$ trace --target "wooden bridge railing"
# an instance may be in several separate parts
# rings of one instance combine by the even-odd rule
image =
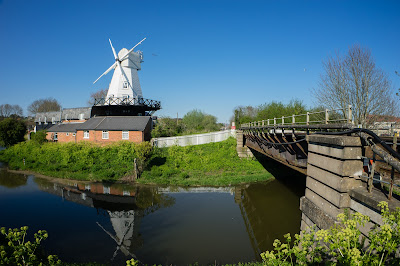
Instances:
[[[243,123],[240,128],[247,128],[265,126],[290,125],[301,125],[320,124],[339,123],[343,123],[352,124],[352,106],[349,104],[347,108],[330,109],[332,110],[326,109],[322,111],[312,112],[308,112],[305,114],[301,114],[288,116],[284,116],[277,118],[268,119],[259,121],[255,121],[247,123]],[[342,115],[338,114],[342,112]]]

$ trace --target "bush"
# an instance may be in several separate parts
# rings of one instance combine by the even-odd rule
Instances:
[[[308,233],[303,231],[300,235],[296,234],[293,245],[290,234],[285,235],[286,242],[282,243],[278,240],[273,241],[274,250],[265,252],[261,254],[263,262],[268,265],[307,265],[311,264],[354,265],[379,265],[383,264],[396,265],[400,265],[400,259],[398,255],[396,257],[396,251],[400,246],[400,228],[396,225],[400,224],[400,209],[398,208],[395,213],[390,213],[388,207],[388,203],[383,201],[378,205],[381,209],[383,224],[370,231],[368,237],[370,242],[367,246],[364,238],[358,228],[365,225],[370,217],[357,213],[353,214],[343,213],[338,215],[338,220],[340,224],[333,227],[328,230],[316,230],[313,227]]]
[[[8,118],[1,121],[0,122],[0,146],[4,146],[9,147],[19,142],[20,142],[24,141],[24,137],[26,133],[27,129],[25,123],[22,121],[17,119],[9,118]]]
[[[47,232],[43,230],[39,230],[38,232],[34,234],[34,241],[26,241],[27,237],[27,233],[28,227],[24,226],[19,229],[8,229],[2,227],[0,231],[3,236],[5,241],[4,245],[0,245],[0,264],[3,265],[58,265],[62,263],[56,256],[52,255],[46,256],[41,253],[39,248],[42,241],[46,239],[48,236]]]
[[[110,179],[115,180],[127,175],[132,175],[134,166],[134,160],[136,157],[139,171],[142,171],[146,164],[152,152],[152,147],[149,142],[145,142],[138,144],[127,142],[121,142],[115,143],[105,146],[99,146],[95,144],[86,142],[74,143],[44,143],[41,145],[35,141],[31,141],[18,144],[4,151],[0,155],[0,160],[8,163],[10,169],[32,170],[47,175],[64,178],[70,178],[88,180],[99,180]]]
[[[42,143],[47,142],[46,135],[47,137],[47,131],[43,130],[41,130],[34,133],[35,132],[31,133],[30,139],[31,137],[31,141],[34,141],[40,144],[44,144]]]

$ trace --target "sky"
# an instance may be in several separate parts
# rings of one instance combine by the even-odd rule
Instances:
[[[91,93],[107,87],[112,77],[112,71],[94,84],[92,83],[115,61],[108,40],[112,40],[115,49],[131,48],[144,37],[148,38],[136,49],[143,51],[144,59],[139,76],[144,98],[160,100],[163,108],[154,115],[160,116],[181,117],[190,110],[197,109],[217,117],[218,122],[228,123],[236,106],[255,106],[273,101],[287,103],[294,98],[311,108],[314,104],[311,88],[316,88],[323,70],[322,62],[335,54],[345,54],[351,46],[357,44],[370,50],[378,67],[387,73],[392,82],[393,90],[400,88],[400,77],[395,75],[395,71],[400,71],[400,1],[281,1],[197,0],[175,1],[171,0],[113,1],[88,0],[72,1],[42,1],[0,0],[0,104],[19,104],[28,115],[26,107],[37,99],[53,97],[65,108],[81,107],[86,106]]]

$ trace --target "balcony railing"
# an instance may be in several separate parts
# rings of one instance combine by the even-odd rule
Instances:
[[[111,105],[132,106],[145,106],[149,107],[153,109],[161,109],[161,103],[162,102],[149,99],[141,98],[137,98],[117,97],[111,97],[107,98],[101,98],[95,99],[94,104],[94,106],[106,106]]]

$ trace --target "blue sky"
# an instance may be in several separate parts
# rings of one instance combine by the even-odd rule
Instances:
[[[370,49],[378,67],[382,68],[389,76],[393,83],[393,88],[400,88],[400,78],[393,73],[400,70],[400,1],[241,1],[237,0],[139,1],[36,1],[0,0],[0,104],[18,104],[26,111],[26,107],[36,99],[53,97],[59,101],[64,108],[85,106],[90,94],[102,88],[106,88],[111,80],[112,71],[93,86],[93,82],[115,61],[107,38],[111,39],[117,51],[124,47],[129,49],[143,38],[148,37],[138,48],[144,52],[144,61],[139,75],[144,97],[162,101],[163,110],[157,112],[157,116],[181,116],[195,108],[216,116],[221,123],[229,120],[235,107],[241,105],[258,105],[272,101],[288,102],[292,99],[299,99],[309,106],[314,105],[310,89],[317,86],[322,69],[322,61],[337,52],[345,53],[352,44],[359,44]]]

